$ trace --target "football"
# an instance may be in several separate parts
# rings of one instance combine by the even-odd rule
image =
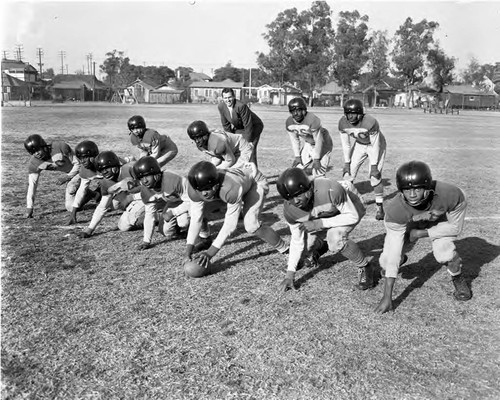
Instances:
[[[193,278],[197,278],[202,277],[209,274],[210,269],[210,265],[206,268],[200,266],[196,260],[190,260],[192,261],[187,261],[184,265],[184,270],[186,275]]]

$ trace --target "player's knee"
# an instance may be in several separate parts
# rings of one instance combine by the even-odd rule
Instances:
[[[372,176],[370,178],[370,183],[373,188],[375,188],[381,186],[382,180],[382,178],[376,178]]]
[[[445,237],[446,238],[435,239],[432,243],[433,249],[433,253],[436,260],[441,264],[446,263],[453,259],[456,253],[456,248],[452,239]]]
[[[347,244],[348,239],[346,235],[339,231],[334,229],[330,229],[327,234],[327,240],[328,246],[330,251],[336,253],[340,252],[344,249]]]

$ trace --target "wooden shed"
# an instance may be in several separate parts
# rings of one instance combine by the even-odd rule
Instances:
[[[479,110],[498,109],[498,96],[494,91],[484,92],[479,88],[468,85],[450,85],[444,87],[441,96],[446,108],[473,109]]]

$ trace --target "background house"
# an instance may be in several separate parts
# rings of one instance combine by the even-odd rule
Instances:
[[[344,92],[343,88],[335,81],[332,81],[321,87],[319,90],[313,91],[313,106],[340,106],[341,102],[342,95]]]
[[[243,82],[236,82],[230,79],[227,79],[221,82],[199,81],[192,82],[188,87],[188,97],[189,101],[197,103],[209,102],[215,104],[222,100],[222,91],[225,87],[234,89],[236,99],[241,100],[243,84]]]
[[[177,103],[186,102],[187,98],[187,91],[184,89],[179,89],[172,86],[167,83],[157,87],[149,92],[149,103],[158,104],[170,104]]]
[[[445,108],[474,109],[479,110],[494,109],[498,109],[498,100],[499,96],[492,90],[485,92],[479,88],[468,85],[448,85],[443,88],[443,92],[439,95],[444,104]]]
[[[6,59],[2,59],[1,64],[1,68],[2,72],[11,76],[21,81],[35,83],[38,79],[38,71],[31,65],[22,61],[12,60]]]
[[[155,90],[155,87],[159,86],[158,83],[141,79],[137,79],[129,85],[127,85],[123,92],[124,98],[124,103],[150,103],[150,93]]]
[[[57,101],[64,101],[68,100],[75,101],[107,101],[110,93],[109,87],[93,75],[73,74],[66,75],[62,74],[60,75],[56,75],[52,81],[47,87],[52,96],[53,99]]]

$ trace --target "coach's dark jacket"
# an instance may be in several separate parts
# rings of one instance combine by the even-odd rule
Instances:
[[[221,122],[224,130],[230,132],[238,134],[242,134],[243,138],[250,142],[254,142],[259,138],[264,126],[262,121],[256,114],[251,111],[247,105],[238,100],[236,100],[232,110],[232,116],[227,106],[224,102],[219,103],[218,108],[221,118]]]

